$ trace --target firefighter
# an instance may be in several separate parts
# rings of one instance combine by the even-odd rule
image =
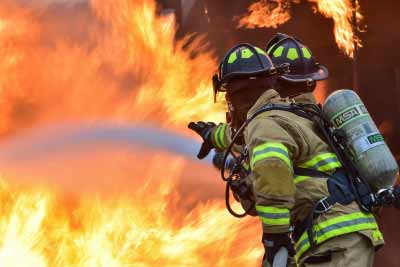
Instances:
[[[292,236],[294,243],[296,263],[300,266],[372,266],[375,248],[383,244],[383,237],[372,214],[361,212],[358,205],[345,189],[334,195],[338,198],[335,204],[326,201],[333,193],[336,185],[346,180],[341,164],[317,131],[313,122],[290,112],[274,110],[259,115],[249,123],[244,132],[242,141],[249,151],[250,172],[248,179],[252,186],[255,208],[263,227],[263,243],[266,249],[263,266],[272,264],[274,256],[280,248],[284,247],[293,255]],[[310,50],[294,37],[278,34],[268,45],[267,50],[276,64],[291,63],[291,72],[280,77],[273,76],[273,66],[268,55],[262,49],[246,44],[241,44],[229,51],[220,65],[218,78],[213,80],[217,91],[225,91],[230,117],[230,126],[235,132],[248,117],[267,104],[274,103],[288,105],[296,101],[293,97],[300,93],[304,101],[315,101],[307,92],[311,92],[315,87],[315,82],[327,78],[328,74],[325,67],[316,63]],[[204,157],[213,147],[222,151],[230,140],[226,132],[229,127],[225,124],[216,125],[211,123],[190,123],[189,127],[201,135],[204,140],[199,157]],[[300,175],[295,174],[294,170],[299,167],[313,172]]]

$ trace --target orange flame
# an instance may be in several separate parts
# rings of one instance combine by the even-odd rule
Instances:
[[[67,6],[58,3],[46,5],[38,3],[21,5],[16,0],[3,0],[0,4],[0,134],[9,136],[26,129],[50,123],[74,120],[93,121],[108,119],[124,121],[145,121],[182,128],[189,120],[204,119],[217,121],[222,118],[221,107],[213,105],[210,78],[216,64],[212,52],[200,38],[189,43],[189,37],[179,41],[174,41],[176,26],[173,16],[156,16],[156,3],[152,0],[94,1]],[[140,165],[149,166],[150,171],[137,173],[126,166],[114,165],[114,156],[101,164],[92,162],[85,167],[102,171],[105,164],[119,171],[111,173],[108,182],[120,183],[120,187],[127,187],[126,180],[141,181],[130,194],[98,196],[83,194],[68,196],[59,188],[49,187],[46,178],[43,186],[23,186],[5,176],[9,182],[0,182],[0,265],[10,267],[24,266],[46,267],[71,266],[84,267],[157,266],[255,266],[262,254],[259,245],[259,225],[248,220],[236,221],[225,211],[222,200],[204,201],[196,200],[196,205],[188,210],[184,210],[186,199],[180,199],[174,177],[188,175],[183,173],[186,163],[182,158],[158,155],[144,160],[140,154]],[[59,175],[66,175],[65,179],[79,190],[85,182],[92,179],[83,170],[64,167]],[[51,161],[38,159],[48,169]],[[33,178],[34,168],[24,166]],[[93,184],[105,182],[96,175]],[[63,166],[71,161],[65,158]]]
[[[287,1],[275,1],[259,0],[261,1],[251,4],[248,8],[248,15],[242,16],[238,22],[238,28],[246,27],[247,28],[253,29],[257,27],[276,28],[280,25],[286,23],[290,18],[289,8],[291,3]]]
[[[352,4],[350,0],[308,0],[317,4],[317,10],[323,15],[328,18],[332,18],[334,22],[334,33],[336,42],[339,48],[347,55],[352,59],[354,55],[355,43],[358,47],[362,47],[360,39],[355,35],[352,24],[353,10]],[[358,10],[356,13],[357,20],[359,21],[363,18],[360,12]],[[359,10],[359,7],[356,8]]]
[[[337,45],[345,54],[353,59],[355,46],[362,47],[361,41],[355,34],[352,24],[353,8],[350,0],[307,0],[318,5],[314,8],[314,12],[319,12],[326,17],[334,20],[334,34]],[[276,28],[280,25],[285,23],[290,20],[291,16],[290,17],[289,9],[292,3],[300,3],[296,0],[281,0],[271,1],[261,0],[249,6],[247,15],[241,18],[237,27],[257,28],[268,27]],[[356,15],[357,21],[361,21],[363,17],[359,11],[359,7],[358,5]]]
[[[92,0],[88,7],[80,6],[66,14],[52,6],[35,5],[22,7],[11,1],[2,1],[0,7],[0,98],[3,103],[0,107],[0,134],[5,134],[34,125],[58,121],[80,119],[92,120],[107,119],[160,122],[177,125],[198,119],[216,120],[224,118],[221,106],[214,105],[210,78],[217,66],[213,54],[201,38],[188,43],[188,38],[174,42],[176,28],[174,16],[156,16],[156,5],[153,0],[123,1],[100,1]],[[54,8],[58,14],[52,14]]]
[[[168,179],[180,175],[185,165],[185,160],[168,155],[155,157],[148,163],[154,166],[161,163],[165,166],[162,173],[157,169],[153,168],[143,174],[143,178],[137,177],[136,182],[143,181],[136,186],[131,195],[122,195],[99,198],[84,196],[65,197],[54,189],[43,187],[30,188],[11,186],[3,182],[0,185],[1,214],[0,227],[0,262],[7,267],[21,266],[50,267],[72,266],[81,267],[138,266],[149,267],[158,265],[169,266],[255,266],[263,252],[257,245],[259,238],[249,238],[258,232],[257,225],[248,220],[235,221],[223,208],[223,202],[218,200],[203,202],[187,212],[184,208],[183,201],[176,192],[176,185]]]

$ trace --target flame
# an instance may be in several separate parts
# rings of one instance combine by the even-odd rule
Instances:
[[[176,26],[174,16],[158,16],[154,0],[135,0],[75,2],[71,4],[49,1],[30,3],[25,1],[3,0],[0,5],[0,133],[4,139],[34,127],[77,120],[89,122],[107,120],[129,122],[146,121],[181,130],[189,120],[204,119],[216,121],[223,119],[222,107],[213,104],[210,78],[217,65],[212,52],[202,39],[189,37],[175,41]],[[259,244],[259,225],[249,220],[235,221],[225,210],[222,200],[183,199],[176,181],[177,176],[187,176],[187,162],[179,157],[161,156],[156,151],[151,159],[138,155],[139,161],[127,160],[130,165],[144,165],[149,171],[135,172],[131,167],[116,165],[112,156],[103,162],[89,162],[85,168],[107,176],[90,176],[78,166],[70,167],[71,159],[64,159],[58,164],[63,167],[60,171],[49,174],[52,178],[59,176],[74,187],[76,193],[71,195],[62,187],[53,187],[46,177],[38,179],[34,168],[25,164],[18,164],[26,169],[32,183],[28,183],[17,174],[13,179],[7,175],[2,178],[0,185],[0,265],[10,267],[19,266],[36,267],[80,266],[84,267],[157,266],[255,266],[262,255]],[[126,180],[135,181],[134,192],[114,194],[97,194],[95,190],[88,193],[78,192],[89,180],[92,184],[118,185],[124,189],[130,185]],[[38,158],[35,167],[53,168],[53,161]],[[112,171],[103,173],[105,166]],[[187,207],[189,200],[196,205]],[[107,153],[95,151],[99,156]]]
[[[354,50],[357,46],[362,48],[361,41],[355,34],[352,24],[353,10],[352,4],[350,0],[309,0],[309,1],[317,4],[317,10],[323,15],[328,18],[332,18],[334,22],[334,34],[336,42],[339,48],[347,55],[352,59],[354,55]],[[359,11],[359,7],[357,7],[356,17],[359,22],[363,17]]]
[[[323,104],[326,99],[328,96],[330,86],[327,80],[323,80],[318,82],[314,91],[313,92],[315,98],[317,102]]]
[[[354,56],[354,51],[356,47],[362,47],[361,40],[355,33],[352,24],[353,10],[354,10],[350,0],[308,0],[308,1],[317,5],[313,8],[314,12],[318,12],[334,21],[334,28],[333,30],[336,42],[338,46],[345,54],[351,58]],[[301,1],[295,0],[281,0],[271,1],[261,0],[249,6],[248,13],[239,20],[238,25],[239,28],[244,27],[252,29],[257,27],[276,28],[280,25],[285,23],[291,19],[289,10],[292,4],[296,4]],[[363,15],[361,14],[359,5],[357,3],[356,12],[356,17],[358,23],[363,19]]]
[[[261,0],[252,4],[248,8],[248,14],[240,18],[238,22],[238,28],[246,27],[247,28],[253,29],[257,27],[276,28],[280,25],[286,23],[290,18],[289,8],[291,3],[287,1],[273,1]]]
[[[77,119],[90,121],[106,119],[129,121],[150,121],[178,126],[190,120],[204,119],[218,121],[224,118],[222,103],[214,105],[210,78],[216,68],[216,64],[213,52],[201,38],[185,38],[175,42],[176,25],[174,15],[156,16],[156,5],[153,0],[121,1],[100,1],[94,0],[86,5],[81,5],[76,8],[70,7],[70,13],[51,5],[18,5],[18,1],[2,1],[0,6],[0,99],[3,103],[0,107],[0,134],[7,134],[36,125]],[[52,14],[54,8],[58,13]]]
[[[259,238],[249,239],[258,231],[249,220],[236,221],[225,211],[222,201],[217,200],[204,202],[187,211],[182,207],[182,200],[176,191],[176,185],[168,180],[161,181],[159,170],[153,168],[142,176],[148,179],[131,194],[100,198],[84,196],[66,197],[53,188],[12,186],[2,181],[0,188],[1,211],[0,230],[0,262],[2,266],[13,267],[21,266],[50,267],[75,266],[79,267],[140,266],[147,267],[159,265],[168,266],[207,266],[211,264],[217,266],[255,266],[262,253],[257,243]],[[148,163],[155,164],[168,161],[162,173],[165,177],[177,177],[183,169],[185,163],[182,159],[163,156],[156,156]]]

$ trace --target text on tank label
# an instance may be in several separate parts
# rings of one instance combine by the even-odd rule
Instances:
[[[331,120],[335,127],[339,129],[356,119],[364,117],[369,116],[368,112],[363,104],[358,104],[349,107],[335,115]]]
[[[364,136],[354,141],[353,145],[353,149],[356,153],[358,155],[362,154],[368,150],[380,145],[384,145],[385,143],[383,138],[382,135],[377,132],[366,136]]]

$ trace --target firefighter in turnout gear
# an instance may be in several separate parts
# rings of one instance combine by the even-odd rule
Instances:
[[[383,238],[373,214],[362,212],[347,188],[346,175],[339,160],[324,140],[312,121],[291,112],[280,110],[272,110],[261,113],[248,123],[239,144],[245,146],[249,152],[249,174],[247,178],[252,189],[254,210],[261,220],[263,231],[262,241],[266,250],[262,266],[270,266],[278,250],[284,246],[294,257],[298,266],[372,266],[375,249],[383,244]],[[214,78],[214,92],[225,91],[230,117],[229,124],[190,123],[189,127],[201,135],[204,140],[205,151],[214,148],[221,151],[227,148],[231,140],[231,134],[239,129],[243,122],[267,104],[288,105],[295,102],[308,103],[316,103],[312,93],[315,87],[316,81],[326,79],[329,71],[323,66],[316,63],[311,51],[298,40],[286,35],[278,34],[269,43],[266,50],[268,54],[261,49],[247,44],[238,45],[229,51],[220,65],[219,72]],[[284,63],[290,63],[290,72],[282,75],[277,74],[277,67]],[[334,193],[339,196],[334,204],[326,201]]]

